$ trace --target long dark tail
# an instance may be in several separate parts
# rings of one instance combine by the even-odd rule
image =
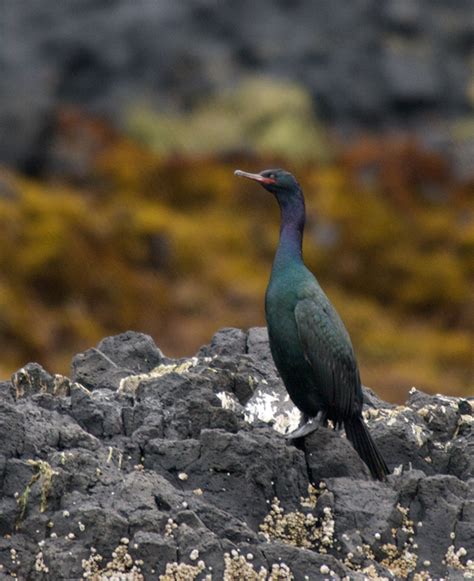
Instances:
[[[383,458],[375,444],[362,417],[358,416],[347,419],[344,423],[346,434],[349,440],[363,461],[365,462],[374,478],[380,480],[384,480],[389,473],[388,468]]]

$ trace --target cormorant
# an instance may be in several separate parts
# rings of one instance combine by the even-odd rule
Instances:
[[[305,220],[305,206],[303,192],[293,175],[281,169],[270,169],[257,174],[236,170],[235,175],[255,180],[276,197],[281,211],[280,237],[265,298],[265,310],[272,356],[292,401],[303,414],[303,424],[288,436],[292,439],[304,437],[329,420],[337,427],[344,426],[348,438],[375,478],[383,480],[389,471],[384,460],[371,437],[362,417],[363,395],[358,367],[349,335],[342,321],[314,276],[304,264],[302,254],[302,239]]]

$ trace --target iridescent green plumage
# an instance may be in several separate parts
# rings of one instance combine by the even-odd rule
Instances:
[[[384,479],[388,470],[369,433],[362,418],[363,397],[358,367],[349,335],[342,321],[314,276],[304,264],[302,256],[302,240],[305,218],[304,196],[294,176],[282,170],[265,170],[259,174],[235,173],[259,182],[276,197],[281,209],[280,239],[265,300],[265,308],[272,356],[293,402],[303,413],[309,424],[295,431],[297,436],[309,434],[320,423],[325,424],[328,419],[333,421],[335,426],[344,425],[347,436],[375,478]]]

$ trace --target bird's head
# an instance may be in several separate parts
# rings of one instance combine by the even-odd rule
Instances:
[[[247,178],[258,182],[267,190],[276,196],[280,200],[284,198],[289,198],[301,192],[299,184],[291,173],[281,169],[268,169],[257,174],[249,173],[241,170],[237,170],[233,173],[237,176]]]

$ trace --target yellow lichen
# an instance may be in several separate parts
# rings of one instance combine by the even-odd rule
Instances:
[[[31,478],[24,491],[17,499],[20,510],[16,523],[16,527],[19,527],[25,516],[31,490],[35,482],[39,481],[41,486],[40,491],[40,503],[39,508],[40,512],[45,512],[47,508],[47,502],[52,483],[53,476],[58,474],[58,472],[53,470],[48,462],[41,460],[33,460],[31,459],[26,462],[35,468],[36,472]]]

